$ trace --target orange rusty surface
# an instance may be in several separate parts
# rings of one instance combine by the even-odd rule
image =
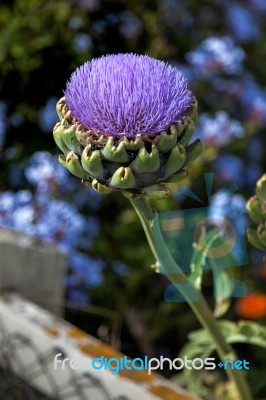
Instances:
[[[88,355],[93,358],[103,356],[107,358],[113,358],[111,357],[122,358],[123,354],[112,348],[100,342],[85,342],[78,345],[79,350],[83,353]]]
[[[60,335],[60,331],[57,329],[53,327],[44,327],[44,331],[48,334],[53,337],[59,337]]]
[[[182,393],[181,393],[176,390],[172,389],[172,388],[162,384],[158,385],[154,385],[148,389],[150,393],[151,393],[164,400],[195,400],[194,398],[186,394]]]
[[[144,383],[146,383],[154,381],[155,377],[155,375],[149,375],[148,372],[139,370],[131,370],[123,369],[119,371],[118,375],[124,378],[131,380],[135,382]]]
[[[89,336],[88,335],[88,334],[82,330],[74,327],[72,328],[70,328],[67,333],[67,336],[72,339],[76,339],[78,340],[83,339]]]

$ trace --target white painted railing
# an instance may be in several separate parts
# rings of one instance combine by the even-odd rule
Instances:
[[[172,385],[166,380],[155,374],[149,375],[146,371],[130,370],[121,370],[116,376],[109,370],[97,370],[93,368],[92,362],[94,358],[103,356],[109,359],[115,357],[121,359],[123,355],[112,348],[56,316],[16,294],[6,293],[0,296],[0,366],[4,367],[8,364],[12,371],[24,381],[50,398],[58,400],[154,400],[158,399],[171,400],[192,400],[191,396],[181,389]],[[63,364],[62,360],[70,358]]]

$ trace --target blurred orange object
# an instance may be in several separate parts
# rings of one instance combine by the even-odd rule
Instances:
[[[235,305],[235,309],[237,313],[241,318],[248,319],[260,319],[266,317],[266,294],[251,293],[246,296],[247,297],[240,298],[236,301]]]

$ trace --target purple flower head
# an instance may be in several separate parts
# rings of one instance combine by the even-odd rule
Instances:
[[[161,131],[167,129],[171,124],[179,122],[181,114],[189,107],[193,99],[192,93],[188,90],[186,80],[178,70],[163,62],[143,55],[137,55],[130,53],[104,56],[85,63],[74,72],[67,84],[65,94],[66,102],[73,116],[85,127],[101,134],[132,137],[138,134],[154,136]]]

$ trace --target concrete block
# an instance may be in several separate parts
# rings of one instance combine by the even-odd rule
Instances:
[[[33,237],[10,229],[0,228],[0,292],[7,290],[11,290],[19,293],[37,304],[58,315],[62,314],[64,299],[64,278],[67,266],[67,258],[65,254],[55,246],[51,244],[44,243]]]

